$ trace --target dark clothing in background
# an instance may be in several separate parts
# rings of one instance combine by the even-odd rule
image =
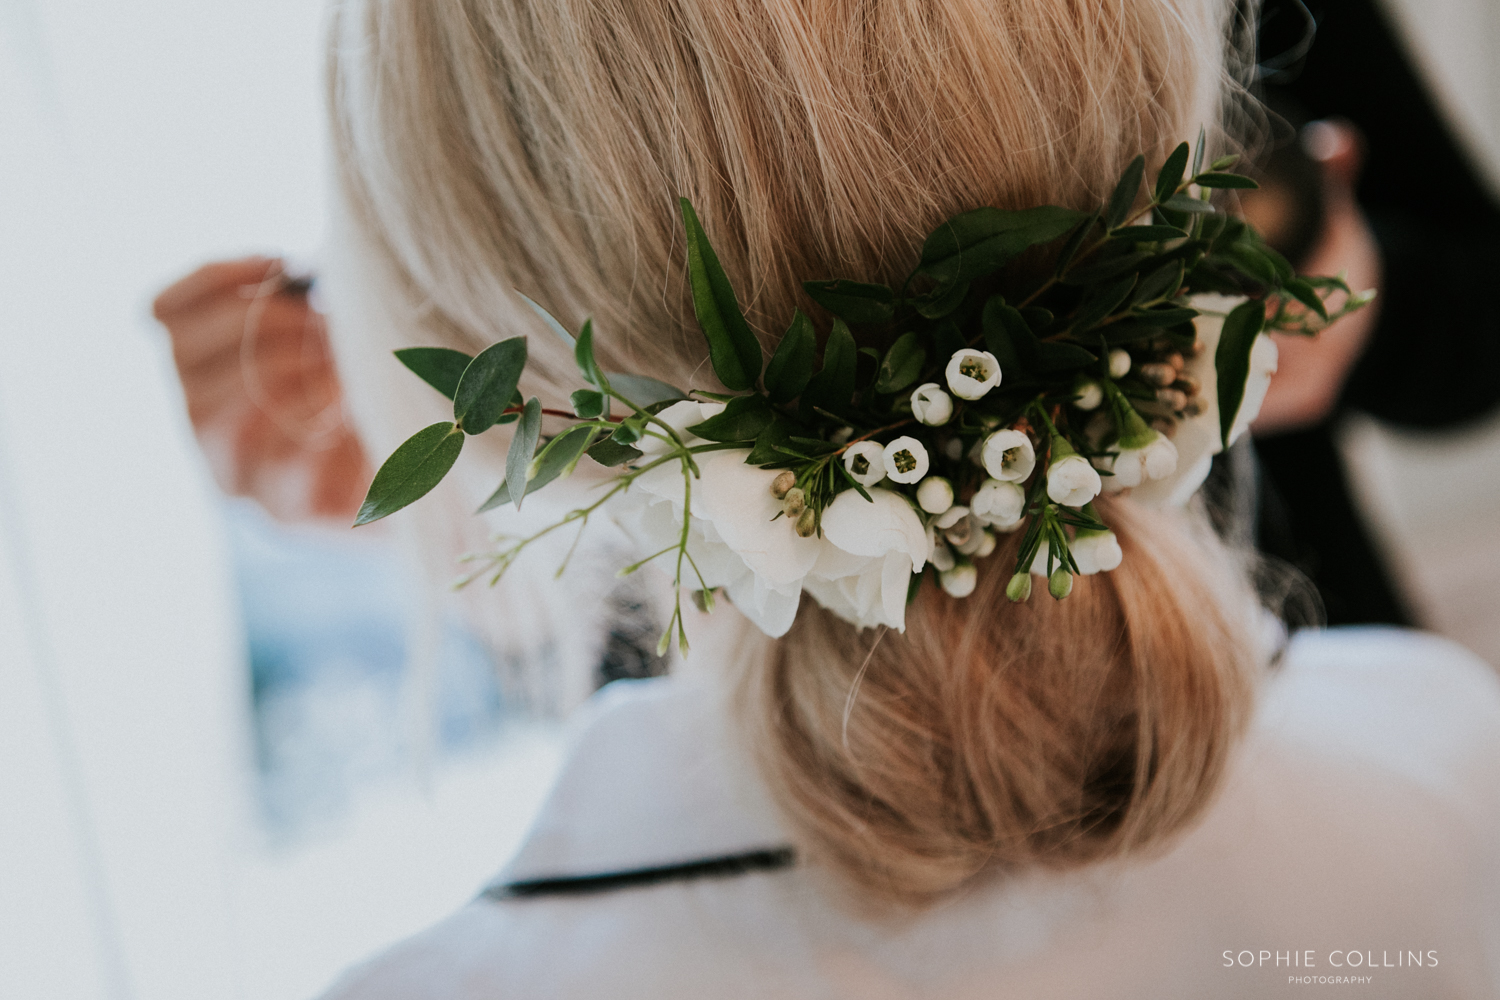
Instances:
[[[1409,612],[1354,505],[1346,472],[1334,442],[1333,426],[1344,411],[1354,408],[1400,428],[1447,429],[1489,414],[1500,401],[1500,313],[1485,294],[1500,269],[1499,208],[1465,150],[1461,149],[1397,39],[1393,23],[1374,0],[1309,0],[1319,30],[1304,63],[1266,88],[1272,97],[1300,107],[1308,120],[1342,116],[1359,126],[1368,144],[1357,196],[1371,223],[1385,263],[1379,320],[1329,420],[1302,431],[1255,439],[1263,476],[1259,536],[1262,549],[1301,568],[1319,588],[1330,624],[1411,623]],[[1294,43],[1285,33],[1299,29],[1303,19],[1291,4],[1272,1],[1264,10],[1263,56]]]

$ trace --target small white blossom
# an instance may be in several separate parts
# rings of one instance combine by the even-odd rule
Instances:
[[[917,489],[916,496],[918,504],[924,511],[934,514],[943,514],[953,506],[954,496],[952,485],[946,478],[939,476],[930,476],[922,480]]]
[[[955,564],[954,554],[945,541],[938,536],[935,526],[929,525],[926,532],[928,544],[928,550],[927,561],[941,572],[952,568]]]
[[[946,368],[945,374],[948,386],[954,395],[966,400],[978,400],[1000,384],[1001,374],[999,363],[992,353],[966,348],[954,353]]]
[[[1055,457],[1047,471],[1047,490],[1049,498],[1055,503],[1073,507],[1080,507],[1094,499],[1102,489],[1101,478],[1089,461],[1080,456],[1061,438],[1053,438],[1057,443],[1054,447]]]
[[[1074,405],[1079,409],[1085,411],[1092,411],[1102,405],[1104,397],[1103,390],[1097,381],[1085,378],[1079,380],[1075,386]]]
[[[1148,480],[1160,480],[1172,475],[1176,471],[1178,457],[1175,445],[1159,432],[1151,431],[1153,436],[1143,441],[1132,441],[1131,446],[1123,447],[1114,459],[1111,469],[1114,473],[1112,485],[1117,488],[1137,487]]]
[[[940,426],[946,424],[952,417],[954,406],[951,396],[941,388],[939,384],[934,382],[921,385],[911,394],[911,404],[914,417],[920,422],[929,426]]]
[[[933,523],[938,530],[945,531],[953,527],[970,514],[970,508],[960,505],[955,505],[943,514],[935,518]]]
[[[887,444],[883,450],[885,474],[895,483],[908,484],[918,482],[926,475],[929,467],[929,457],[925,448],[921,442],[911,436],[902,436]]]
[[[1118,567],[1122,561],[1123,556],[1117,537],[1111,531],[1080,531],[1069,548],[1081,574],[1088,575],[1110,571]]]
[[[1012,527],[1022,519],[1025,503],[1025,490],[1017,483],[990,478],[984,481],[971,500],[970,506],[973,513],[987,524],[1002,528]]]
[[[975,588],[977,583],[977,568],[971,563],[966,560],[955,564],[951,569],[938,573],[942,589],[951,596],[957,598],[963,598],[969,596]]]
[[[853,479],[862,486],[869,487],[878,483],[886,476],[885,457],[885,449],[879,444],[869,441],[861,441],[849,447],[843,454],[845,468]]]
[[[981,455],[981,462],[991,477],[997,480],[1015,482],[1022,482],[1031,475],[1035,464],[1035,452],[1029,436],[1023,432],[1012,429],[1003,429],[995,432],[984,439]]]
[[[980,543],[969,555],[975,558],[985,558],[992,554],[997,546],[997,537],[994,532],[986,530],[979,533]]]
[[[1132,365],[1131,355],[1125,349],[1114,349],[1109,352],[1108,359],[1108,368],[1110,376],[1115,379],[1120,379],[1129,373]]]

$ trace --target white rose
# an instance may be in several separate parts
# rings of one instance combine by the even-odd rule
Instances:
[[[875,485],[885,478],[886,472],[883,446],[871,441],[861,441],[849,447],[843,454],[843,461],[846,469],[854,480],[862,486],[869,487]]]
[[[954,395],[966,400],[976,400],[981,398],[1000,383],[1001,373],[999,363],[992,353],[965,348],[954,353],[946,368],[945,374],[948,386]]]
[[[1196,416],[1180,420],[1173,442],[1178,455],[1177,470],[1174,474],[1142,485],[1131,494],[1134,501],[1155,507],[1180,506],[1186,503],[1208,475],[1213,455],[1222,451],[1215,357],[1222,330],[1224,316],[1245,299],[1238,297],[1205,294],[1192,297],[1188,304],[1204,312],[1194,321],[1200,349],[1186,364],[1184,372],[1200,386],[1196,400],[1202,408]],[[1241,404],[1230,433],[1231,444],[1245,432],[1258,413],[1277,367],[1276,342],[1262,333],[1251,349],[1249,372]]]
[[[1055,503],[1071,507],[1080,507],[1090,502],[1100,493],[1102,487],[1101,478],[1090,462],[1069,449],[1069,453],[1053,461],[1047,471],[1047,490],[1049,498]]]
[[[815,564],[802,585],[824,607],[861,628],[882,625],[903,630],[907,594],[912,575],[925,565],[929,543],[920,518],[904,497],[886,489],[871,489],[871,503],[852,490],[844,491],[823,511],[823,538]]]
[[[918,504],[924,511],[934,514],[943,514],[953,506],[954,496],[952,485],[946,478],[939,476],[928,476],[919,484],[916,494]]]
[[[969,596],[974,590],[977,584],[977,568],[970,562],[964,561],[939,574],[940,583],[944,591],[954,598],[963,598]]]
[[[1025,500],[1025,490],[1017,483],[990,478],[984,481],[973,497],[970,504],[971,511],[985,523],[1002,528],[1010,527],[1019,522],[1024,512]]]
[[[918,421],[929,426],[941,426],[949,421],[953,413],[954,405],[951,396],[937,383],[927,383],[918,387],[911,395],[911,402],[913,414]]]
[[[1098,532],[1080,531],[1070,546],[1070,550],[1081,574],[1088,575],[1110,571],[1118,567],[1122,561],[1123,555],[1116,536],[1110,531]]]
[[[908,484],[920,481],[927,473],[929,466],[929,457],[924,446],[917,439],[907,436],[902,436],[887,444],[883,451],[883,460],[886,474],[894,482]]]
[[[1023,432],[1011,428],[994,432],[984,439],[981,455],[981,462],[991,477],[996,480],[1018,482],[1023,481],[1031,475],[1035,464],[1035,452],[1029,436]]]
[[[656,415],[657,419],[669,425],[687,445],[703,443],[702,439],[687,433],[686,428],[697,425],[724,411],[726,404],[712,402],[706,403],[684,400],[667,407]],[[644,426],[641,440],[634,446],[646,456],[664,455],[672,445],[665,432],[659,425],[649,422]]]

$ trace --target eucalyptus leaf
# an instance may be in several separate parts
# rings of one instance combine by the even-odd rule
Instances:
[[[643,433],[641,420],[637,418],[632,418],[621,423],[614,431],[609,439],[621,445],[633,445],[640,441]]]
[[[1224,448],[1229,446],[1229,436],[1242,402],[1249,373],[1250,356],[1256,339],[1264,325],[1265,309],[1263,300],[1248,300],[1231,311],[1224,321],[1215,355],[1215,362],[1221,438]]]
[[[610,372],[606,376],[611,389],[637,406],[644,408],[660,402],[688,399],[687,393],[667,383],[645,376],[621,374]]]
[[[686,428],[688,432],[710,441],[727,443],[734,442],[753,442],[771,423],[775,415],[767,398],[758,394],[735,397],[726,406],[725,410],[703,422]]]
[[[682,197],[680,203],[686,232],[690,281],[696,318],[709,344],[711,364],[720,382],[734,392],[752,389],[761,371],[761,349],[740,308],[731,285],[690,202]]]
[[[809,281],[803,283],[803,288],[810,297],[830,313],[853,325],[870,325],[890,322],[894,316],[894,293],[887,285],[867,284],[838,279],[829,281]]]
[[[811,321],[799,310],[795,310],[791,323],[766,368],[764,382],[768,396],[773,403],[782,404],[789,402],[803,392],[812,376],[816,353],[816,337]]]
[[[381,519],[401,509],[425,495],[440,482],[457,460],[462,448],[464,437],[454,423],[446,421],[431,425],[418,432],[397,448],[376,473],[353,525],[358,526]]]
[[[594,390],[577,390],[570,395],[570,401],[575,413],[579,418],[592,420],[604,416],[608,411],[607,398],[601,393]]]
[[[527,361],[527,338],[516,337],[491,345],[474,358],[465,369],[455,390],[454,399],[454,419],[466,434],[479,434],[493,426],[510,404]]]
[[[460,380],[464,371],[473,360],[472,356],[459,351],[440,347],[418,347],[397,350],[393,353],[405,366],[450,400],[454,398]]]
[[[843,321],[836,318],[833,329],[825,345],[823,365],[820,371],[812,377],[801,396],[803,419],[808,419],[817,407],[842,417],[849,410],[854,392],[857,369],[857,345],[848,327]]]
[[[1251,178],[1237,174],[1224,172],[1212,171],[1200,174],[1194,179],[1199,186],[1207,188],[1232,189],[1259,189],[1259,184]]]
[[[576,425],[549,441],[529,464],[528,471],[535,470],[528,477],[524,493],[529,494],[536,492],[558,478],[575,463],[591,442],[596,432],[594,428]],[[510,502],[510,484],[507,478],[475,513],[484,513]]]
[[[567,330],[550,312],[530,298],[522,293],[516,292],[556,335],[558,335],[570,349],[576,346],[576,340]]]
[[[608,468],[622,466],[643,456],[640,450],[617,441],[611,437],[598,442],[587,449],[587,455],[598,464]]]
[[[506,462],[506,482],[515,506],[519,510],[526,491],[528,473],[540,434],[541,426],[541,405],[538,397],[532,397],[526,404],[512,439]]]
[[[593,349],[593,333],[592,320],[588,319],[584,323],[575,344],[574,352],[576,364],[585,380],[605,393],[609,392],[610,384],[607,378],[597,364]]]
[[[1141,185],[1144,174],[1145,161],[1144,156],[1137,156],[1125,170],[1111,197],[1105,219],[1106,229],[1113,230],[1119,227],[1129,218]]]
[[[1155,201],[1164,202],[1174,194],[1181,183],[1186,169],[1190,153],[1190,146],[1184,141],[1169,155],[1157,177],[1155,189]]]
[[[896,393],[914,383],[921,373],[926,360],[926,352],[915,332],[906,332],[894,342],[881,362],[875,385],[876,391],[880,393]]]

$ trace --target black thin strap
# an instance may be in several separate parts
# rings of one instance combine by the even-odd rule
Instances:
[[[481,893],[481,897],[495,901],[551,895],[582,895],[657,884],[670,881],[684,881],[705,878],[726,878],[759,871],[772,871],[791,867],[795,862],[794,850],[788,846],[671,865],[609,873],[524,880],[490,886]]]

